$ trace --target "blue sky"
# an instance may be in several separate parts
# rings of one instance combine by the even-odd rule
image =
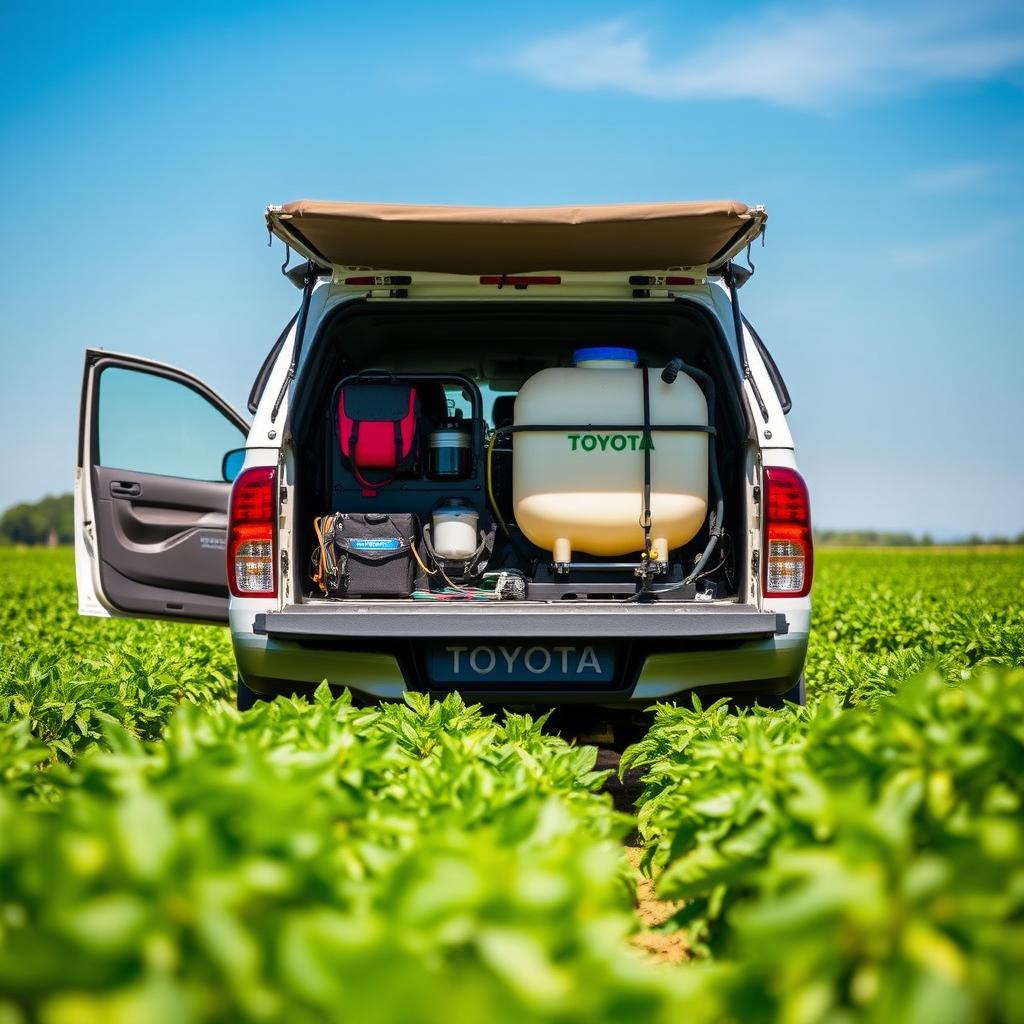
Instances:
[[[1024,342],[1017,308],[1024,222],[1024,11],[1010,3],[891,5],[590,3],[576,4],[274,4],[4,5],[0,18],[5,46],[0,112],[0,171],[7,235],[0,258],[1,406],[14,440],[4,451],[0,506],[71,488],[82,349],[88,344],[160,358],[196,372],[239,408],[263,356],[297,303],[298,293],[280,275],[281,247],[265,248],[264,205],[302,197],[425,202],[528,204],[730,197],[768,205],[767,247],[754,253],[758,273],[742,294],[745,310],[772,349],[795,397],[792,423],[820,527],[928,530],[937,536],[1024,531],[1024,460],[1016,433],[1024,406]]]

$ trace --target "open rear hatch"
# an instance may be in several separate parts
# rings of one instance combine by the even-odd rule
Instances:
[[[682,268],[715,268],[723,265],[763,231],[768,216],[763,207],[750,207],[739,201],[725,201],[516,208],[378,204],[301,200],[281,206],[269,206],[265,214],[269,230],[292,248],[324,267],[495,275],[518,274],[547,270],[587,272]]]
[[[430,314],[410,301],[403,313],[378,304],[360,328],[358,310],[344,317],[337,341],[321,346],[318,364],[303,371],[318,397],[305,405],[327,413],[310,419],[300,445],[311,485],[302,501],[317,539],[312,553],[312,596],[345,601],[382,597],[428,602],[478,601],[683,603],[734,600],[743,523],[727,522],[722,481],[736,478],[737,452],[718,455],[719,433],[738,450],[740,413],[717,324],[675,316],[667,307],[654,316],[647,341],[638,332],[641,306],[624,305],[611,335],[607,301],[597,324],[583,329],[583,308],[545,313],[563,326],[564,338],[527,353],[537,331],[509,335],[501,351],[493,325],[473,341],[492,350],[494,367],[463,358],[456,313],[448,334],[429,342]],[[491,278],[501,288],[511,276],[518,290],[523,275],[604,274],[681,270],[702,275],[722,266],[765,229],[765,209],[731,201],[571,207],[491,208],[359,204],[305,200],[266,210],[269,230],[308,259],[301,328],[319,264],[347,283],[349,272]],[[707,611],[680,616],[667,611],[647,628],[733,638],[774,632],[774,618],[736,615]],[[327,609],[267,617],[262,627],[272,635],[338,634]],[[414,609],[401,628],[430,631],[464,613]],[[622,628],[633,619],[624,607],[603,625]],[[727,415],[716,413],[716,398],[734,394]],[[464,628],[476,628],[484,619],[467,609]],[[510,307],[493,306],[510,330]],[[546,618],[528,630],[551,628]]]

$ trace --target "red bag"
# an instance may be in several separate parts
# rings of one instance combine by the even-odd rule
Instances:
[[[340,387],[338,401],[338,433],[341,453],[358,483],[370,494],[390,484],[398,474],[412,468],[416,460],[419,407],[415,387],[396,383],[354,382]],[[387,474],[384,479],[372,481],[365,476],[365,470],[384,470]]]

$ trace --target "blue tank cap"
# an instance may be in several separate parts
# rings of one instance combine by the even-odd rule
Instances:
[[[576,350],[573,355],[574,364],[597,360],[606,361],[610,360],[619,361],[626,361],[635,366],[638,361],[638,354],[636,350],[626,347],[587,347]]]

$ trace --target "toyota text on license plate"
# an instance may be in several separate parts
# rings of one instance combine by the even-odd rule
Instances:
[[[491,645],[453,642],[431,646],[427,653],[427,670],[432,682],[440,684],[465,683],[568,683],[572,684],[611,683],[614,672],[614,653],[608,646],[588,644],[544,644],[514,643]]]

